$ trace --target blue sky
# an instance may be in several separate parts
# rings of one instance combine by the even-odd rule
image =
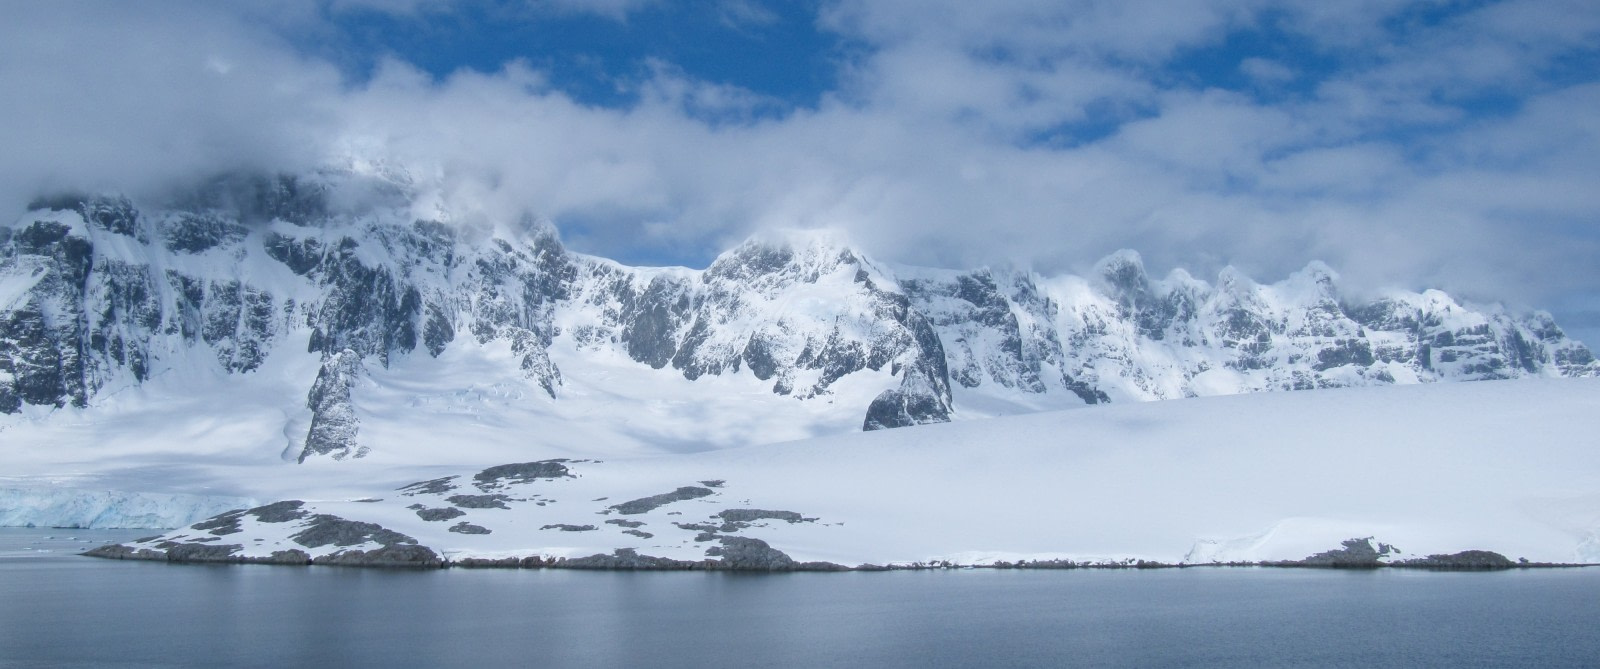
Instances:
[[[624,108],[639,102],[635,86],[653,75],[652,62],[680,69],[693,79],[742,88],[774,99],[773,114],[792,107],[814,107],[824,93],[837,87],[839,66],[848,56],[849,47],[842,36],[817,26],[817,2],[784,2],[765,5],[704,2],[643,4],[624,15],[589,11],[539,11],[520,2],[472,3],[448,7],[423,5],[399,14],[369,6],[325,13],[335,31],[333,38],[286,35],[301,49],[336,61],[355,83],[368,80],[383,57],[399,58],[442,80],[464,68],[492,75],[512,60],[524,60],[548,76],[552,87],[582,104]]]
[[[870,253],[885,260],[944,266],[1015,264],[1050,272],[1085,272],[1112,250],[1136,248],[1157,275],[1179,266],[1207,278],[1228,264],[1273,281],[1317,259],[1336,267],[1348,292],[1439,287],[1472,299],[1547,307],[1575,334],[1600,338],[1600,6],[1590,0],[1352,0],[1336,3],[1247,0],[768,1],[560,0],[293,0],[227,3],[134,0],[129,2],[7,3],[0,11],[0,76],[12,101],[0,119],[0,206],[16,209],[33,191],[66,185],[150,192],[223,168],[292,169],[352,161],[403,168],[462,221],[540,215],[555,221],[572,247],[629,262],[703,266],[720,249],[764,228],[842,228]]]

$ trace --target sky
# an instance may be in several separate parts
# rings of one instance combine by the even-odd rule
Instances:
[[[146,196],[231,169],[298,171],[359,162],[403,169],[433,190],[459,220],[509,220],[529,213],[555,221],[569,247],[630,263],[704,266],[720,251],[756,232],[779,228],[837,228],[879,260],[945,267],[1010,266],[1081,275],[1118,248],[1138,250],[1155,276],[1180,266],[1205,279],[1228,265],[1273,282],[1317,259],[1333,266],[1352,299],[1390,288],[1441,288],[1470,300],[1547,309],[1575,337],[1600,345],[1600,3],[1584,0],[1266,2],[1262,0],[793,0],[484,0],[313,0],[0,2],[0,213],[9,220],[40,192],[93,188]]]

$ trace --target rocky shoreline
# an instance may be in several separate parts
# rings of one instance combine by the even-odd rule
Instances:
[[[424,546],[397,544],[370,550],[349,550],[317,557],[296,549],[275,552],[267,556],[236,555],[239,545],[176,544],[162,548],[136,548],[114,543],[84,552],[83,556],[123,560],[161,561],[178,564],[261,564],[295,566],[327,566],[429,569],[455,568],[476,569],[559,569],[633,571],[827,572],[968,569],[1027,570],[1125,570],[1253,567],[1352,570],[1400,569],[1432,571],[1501,571],[1517,569],[1577,568],[1599,566],[1594,564],[1515,561],[1493,551],[1475,550],[1390,561],[1380,559],[1393,553],[1384,543],[1374,548],[1370,539],[1349,539],[1342,547],[1299,560],[1174,563],[1133,559],[1118,561],[1029,560],[975,564],[940,561],[850,566],[829,562],[799,562],[759,539],[720,536],[723,546],[710,548],[707,553],[722,559],[683,560],[639,554],[629,547],[577,558],[539,556],[449,559]]]

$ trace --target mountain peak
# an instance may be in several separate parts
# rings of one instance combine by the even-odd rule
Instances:
[[[836,229],[783,229],[759,232],[735,248],[719,256],[706,271],[707,277],[746,280],[763,276],[782,275],[813,283],[820,277],[836,272],[843,266],[858,266],[864,263],[861,254],[854,249],[847,234]]]
[[[1095,275],[1104,282],[1111,295],[1121,298],[1138,298],[1148,292],[1148,278],[1140,253],[1129,249],[1121,249],[1107,256],[1098,262],[1095,267]]]

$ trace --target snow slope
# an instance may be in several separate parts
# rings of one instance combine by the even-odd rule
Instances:
[[[370,459],[337,467],[346,477],[288,483],[303,512],[373,523],[413,538],[445,557],[580,557],[628,547],[643,555],[699,561],[728,536],[760,539],[797,560],[845,564],[949,561],[972,564],[1029,559],[1211,561],[1299,559],[1368,536],[1398,547],[1401,557],[1482,549],[1535,561],[1600,563],[1600,381],[1583,379],[1342,389],[1113,405],[692,453],[563,461],[561,475],[522,481],[483,475],[471,467],[395,467]],[[308,547],[289,538],[310,526],[305,518],[267,523],[246,514],[236,532],[174,531],[162,540],[237,545],[244,556],[298,548],[314,556],[379,547],[374,541]],[[627,513],[625,502],[686,490],[691,494],[639,513]],[[504,508],[485,508],[481,496],[499,494]],[[754,513],[762,510],[748,526],[722,524]],[[561,453],[535,447],[525,461]],[[443,511],[453,517],[429,522],[419,514]],[[299,478],[302,469],[278,468],[279,476]],[[403,486],[453,476],[432,486]]]

